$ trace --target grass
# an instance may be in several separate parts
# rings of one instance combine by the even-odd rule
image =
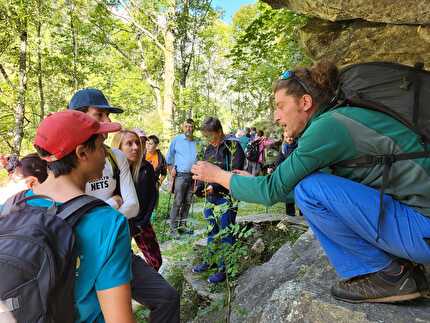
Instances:
[[[266,207],[260,204],[256,204],[244,202],[240,202],[239,205],[238,212],[238,216],[250,215],[251,214],[273,213],[278,214],[276,213],[280,213],[284,214],[285,212],[285,203],[279,203],[272,205],[274,206]]]

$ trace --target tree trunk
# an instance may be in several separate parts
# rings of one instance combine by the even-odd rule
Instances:
[[[174,92],[175,70],[175,57],[174,40],[175,40],[171,24],[167,19],[166,27],[164,31],[164,87],[163,112],[164,116],[163,121],[163,131],[165,135],[170,136],[173,134],[174,124]],[[169,8],[168,17],[174,15],[174,5]]]
[[[77,68],[78,50],[76,32],[74,22],[74,7],[73,0],[69,0],[68,2],[69,10],[70,23],[72,42],[72,46],[73,64],[72,68],[73,68],[72,72],[73,80],[74,91],[76,92],[78,89],[79,85],[77,73]]]
[[[42,36],[41,29],[42,31],[41,8],[41,1],[39,0],[38,3],[39,14],[39,18],[37,24],[37,60],[38,82],[39,100],[39,105],[40,121],[44,119],[45,113],[45,102],[43,85],[43,81],[42,58]]]
[[[24,131],[23,130],[24,125],[25,107],[26,90],[27,78],[26,63],[27,53],[27,21],[24,17],[23,20],[20,24],[20,37],[19,60],[19,77],[18,98],[17,105],[15,111],[15,128],[13,142],[13,153],[19,155],[21,149],[21,145]]]

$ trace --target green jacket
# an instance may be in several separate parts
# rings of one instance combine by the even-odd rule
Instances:
[[[270,176],[248,177],[234,175],[231,180],[230,187],[233,197],[240,200],[268,205],[285,200],[288,193],[292,191],[297,183],[307,175],[311,173],[333,165],[341,161],[352,159],[365,155],[394,154],[405,152],[414,152],[424,150],[417,135],[398,121],[382,113],[366,109],[353,107],[343,107],[314,115],[298,140],[298,147]],[[390,195],[397,200],[412,207],[426,216],[430,216],[430,157],[412,160],[400,161],[395,162],[391,169],[388,183],[385,193]],[[337,167],[333,168],[333,174],[358,182],[376,189],[380,189],[382,182],[383,165],[377,165],[365,168],[347,168]]]

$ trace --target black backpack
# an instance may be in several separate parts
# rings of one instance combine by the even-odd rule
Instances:
[[[35,322],[40,323],[52,322],[71,323],[75,321],[74,293],[73,289],[74,285],[77,256],[76,250],[74,250],[75,240],[73,228],[80,218],[97,206],[107,205],[102,201],[86,195],[79,196],[57,207],[54,201],[48,197],[39,195],[24,197],[25,191],[16,195],[5,203],[0,219],[0,321],[8,315],[13,317],[19,323]],[[38,198],[44,198],[52,201],[52,205],[48,208],[30,206],[24,202]]]
[[[379,228],[384,215],[383,193],[389,182],[389,175],[392,164],[397,161],[412,159],[425,158],[430,156],[429,146],[430,140],[430,111],[428,107],[430,100],[430,72],[423,70],[423,63],[418,63],[413,67],[395,63],[381,62],[371,62],[347,66],[339,73],[339,86],[335,100],[337,103],[333,108],[346,106],[367,108],[387,114],[396,119],[415,132],[421,138],[422,150],[418,152],[389,155],[366,155],[353,160],[343,161],[333,166],[350,167],[368,167],[380,164],[384,166],[382,184],[380,192],[380,209],[378,229],[378,239],[379,237]]]
[[[252,162],[256,162],[258,161],[261,154],[259,147],[261,140],[262,139],[258,139],[248,143],[245,150],[246,159]]]

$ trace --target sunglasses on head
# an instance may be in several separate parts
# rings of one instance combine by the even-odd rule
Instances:
[[[311,93],[310,89],[306,84],[306,83],[299,78],[293,71],[289,70],[287,70],[282,73],[279,79],[282,80],[287,80],[291,79],[296,81],[307,93]]]

